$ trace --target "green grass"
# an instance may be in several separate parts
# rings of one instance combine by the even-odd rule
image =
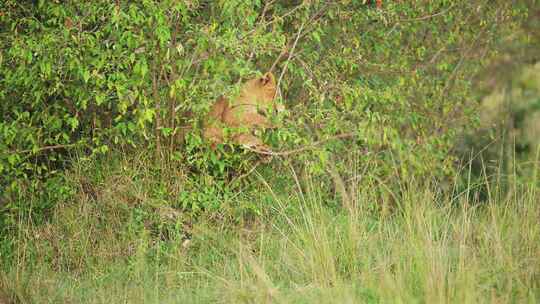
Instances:
[[[167,177],[158,178],[148,170],[140,169],[145,160],[130,160],[94,168],[101,176],[90,175],[82,165],[69,172],[66,180],[73,184],[76,190],[72,198],[57,204],[49,221],[38,224],[22,216],[11,240],[13,252],[5,257],[0,276],[4,302],[25,303],[535,303],[540,300],[540,210],[537,184],[525,179],[522,183],[514,179],[508,193],[499,191],[496,184],[490,184],[487,201],[476,203],[473,184],[459,193],[445,194],[437,184],[420,186],[414,180],[398,181],[399,193],[392,188],[368,183],[361,187],[348,187],[351,207],[342,209],[332,193],[325,192],[317,178],[289,169],[289,187],[274,188],[269,180],[256,173],[249,179],[260,199],[253,201],[254,195],[245,192],[222,203],[233,211],[235,205],[252,205],[258,215],[235,215],[229,211],[204,213],[195,220],[178,212],[168,200],[174,198],[183,186],[181,174],[169,169]],[[386,189],[390,195],[381,195],[381,189]],[[184,239],[185,234],[191,236],[190,242]]]

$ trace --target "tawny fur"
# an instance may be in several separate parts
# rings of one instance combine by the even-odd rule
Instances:
[[[280,111],[284,108],[275,102],[277,87],[274,75],[269,72],[260,77],[249,80],[241,86],[240,95],[231,101],[224,97],[220,97],[214,104],[204,121],[204,127],[203,136],[213,144],[213,145],[226,142],[225,129],[231,129],[230,141],[234,143],[260,149],[267,149],[262,140],[253,134],[253,131],[258,128],[272,128],[274,127],[264,113],[269,110],[276,110]]]

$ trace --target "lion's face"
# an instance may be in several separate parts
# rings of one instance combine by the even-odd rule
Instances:
[[[283,105],[275,102],[275,98],[277,94],[277,86],[276,82],[275,77],[271,72],[267,72],[263,76],[252,79],[246,82],[242,87],[241,94],[239,98],[242,104],[247,104],[256,105],[262,109],[271,109],[275,110],[280,111],[284,109]]]

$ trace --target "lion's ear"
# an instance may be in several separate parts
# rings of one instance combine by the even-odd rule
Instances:
[[[272,72],[266,72],[260,79],[260,81],[263,86],[265,86],[269,84],[275,84],[275,78]]]

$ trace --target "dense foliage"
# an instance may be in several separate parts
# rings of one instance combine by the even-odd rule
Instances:
[[[0,5],[0,262],[0,303],[178,303],[423,302],[432,303],[533,302],[540,297],[540,232],[538,196],[540,184],[540,30],[539,0],[512,1],[254,0],[117,0],[113,1],[1,0]],[[274,151],[269,155],[227,143],[213,147],[201,137],[205,114],[220,95],[234,101],[245,81],[271,70],[279,85],[278,100],[287,110],[268,118],[279,128],[253,131]]]
[[[216,152],[208,151],[198,133],[200,119],[220,94],[233,95],[240,80],[275,67],[288,116],[281,118],[283,127],[264,136],[278,150],[293,149],[348,133],[347,139],[326,141],[296,156],[303,162],[309,161],[313,173],[323,173],[329,162],[336,162],[331,167],[341,171],[339,155],[344,151],[358,150],[360,161],[374,161],[381,174],[396,174],[403,177],[431,172],[450,173],[453,161],[447,152],[454,142],[456,132],[473,121],[476,102],[470,93],[473,76],[500,51],[497,47],[511,32],[520,34],[521,22],[530,16],[527,5],[501,1],[386,1],[381,8],[368,1],[243,1],[173,1],[23,1],[7,0],[0,4],[0,189],[3,202],[11,205],[22,189],[39,189],[76,156],[87,157],[117,149],[145,149],[161,159],[166,158],[200,175],[237,172],[249,157],[223,148]],[[188,125],[188,136],[181,138]]]

